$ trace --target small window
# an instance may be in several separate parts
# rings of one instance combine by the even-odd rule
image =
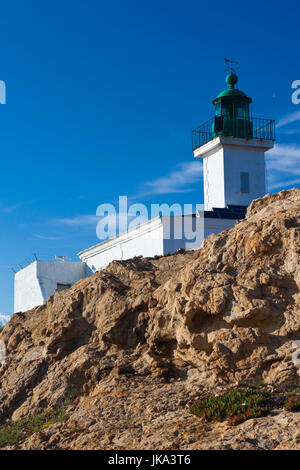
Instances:
[[[215,132],[220,132],[224,130],[224,117],[222,116],[215,116],[215,123],[214,128]]]
[[[250,191],[249,177],[249,173],[245,172],[241,172],[240,174],[241,184],[241,193],[249,193]]]
[[[57,289],[55,290],[60,291],[66,290],[70,288],[71,288],[72,285],[70,284],[62,284],[58,283],[57,285]]]

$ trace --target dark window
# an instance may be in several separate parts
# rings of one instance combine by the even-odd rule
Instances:
[[[249,174],[248,172],[242,172],[240,173],[241,185],[241,193],[249,193],[250,191]]]
[[[219,132],[224,130],[224,120],[223,116],[215,116],[215,124],[214,128],[215,132]]]

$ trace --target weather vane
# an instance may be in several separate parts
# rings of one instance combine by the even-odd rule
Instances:
[[[239,62],[234,61],[231,59],[227,59],[226,57],[225,62],[227,64],[225,69],[223,70],[226,72],[231,73],[235,73],[239,68],[238,66]]]

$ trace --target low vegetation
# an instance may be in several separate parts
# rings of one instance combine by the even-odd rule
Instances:
[[[79,396],[77,389],[73,388],[69,392],[62,406],[58,408],[50,410],[46,410],[41,413],[16,422],[8,423],[0,426],[0,448],[16,445],[21,443],[34,433],[42,431],[57,423],[62,423],[68,419],[67,409]]]
[[[46,411],[39,414],[20,421],[5,425],[0,426],[0,448],[2,447],[19,444],[33,434],[33,433],[41,431],[47,428],[56,423],[62,422],[66,420],[67,416],[64,409],[58,409],[56,410]]]
[[[278,392],[271,393],[265,389],[263,384],[260,383],[244,389],[236,389],[218,396],[210,396],[196,401],[190,408],[191,413],[209,422],[214,421],[220,422],[227,420],[228,425],[235,426],[240,424],[249,419],[262,417],[268,415],[272,408],[283,408],[287,411],[292,412],[296,412],[300,411],[300,387],[286,393]]]
[[[193,404],[190,409],[191,413],[208,421],[223,421],[227,419],[229,425],[234,426],[252,418],[266,416],[270,410],[267,404],[270,393],[264,390],[253,388],[246,388],[248,389],[237,390],[233,390],[222,395],[209,397],[198,401]]]

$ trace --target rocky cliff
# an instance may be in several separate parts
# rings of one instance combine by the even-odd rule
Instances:
[[[217,393],[233,386],[241,386],[259,381],[280,392],[299,386],[300,366],[292,360],[293,342],[300,339],[300,189],[265,196],[253,202],[248,210],[246,219],[237,223],[233,229],[208,237],[200,250],[152,259],[139,258],[112,262],[106,269],[78,282],[70,290],[55,294],[46,304],[25,313],[15,314],[0,335],[7,348],[7,363],[0,367],[0,418],[2,423],[17,421],[61,406],[72,393],[75,398],[67,407],[66,419],[31,435],[19,446],[23,448],[106,448],[111,449],[148,448],[181,449],[220,448],[300,448],[299,414],[278,410],[266,417],[247,421],[236,428],[228,428],[225,423],[207,424],[189,413],[189,404],[202,393],[209,391]]]

